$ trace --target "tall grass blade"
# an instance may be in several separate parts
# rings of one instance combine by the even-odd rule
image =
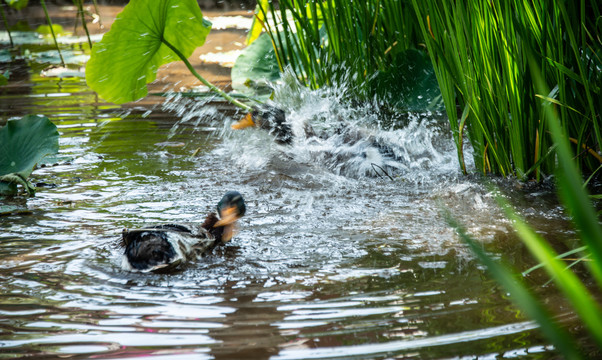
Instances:
[[[566,270],[566,265],[562,261],[558,259],[558,255],[544,239],[533,231],[517,214],[513,212],[507,204],[502,204],[508,217],[513,221],[513,226],[522,240],[539,262],[543,264],[545,269],[565,296],[571,303],[574,310],[591,333],[598,344],[602,349],[602,315],[602,310],[598,304],[590,293],[573,272]]]
[[[507,267],[500,264],[491,258],[483,249],[479,244],[468,235],[463,227],[447,213],[445,215],[447,221],[458,233],[461,238],[468,246],[481,262],[487,267],[489,274],[511,294],[511,299],[524,310],[527,315],[538,323],[542,332],[553,343],[560,353],[567,359],[581,359],[582,357],[575,343],[567,332],[563,330],[553,321],[550,313],[543,308],[540,301],[532,295],[521,280],[512,275],[514,272]]]
[[[557,145],[557,154],[559,166],[557,178],[559,193],[563,202],[578,230],[581,238],[591,253],[592,263],[589,267],[599,286],[602,290],[602,229],[586,190],[582,186],[583,181],[579,171],[573,160],[568,139],[561,126],[558,116],[549,102],[542,102],[541,106],[545,115],[545,119],[554,140]],[[549,94],[548,88],[542,76],[534,76],[539,94]],[[538,74],[540,67],[531,59],[530,66],[534,74]]]

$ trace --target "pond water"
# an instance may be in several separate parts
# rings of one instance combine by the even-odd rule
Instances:
[[[439,114],[415,114],[404,120],[406,126],[394,129],[377,126],[379,114],[373,107],[350,108],[341,103],[338,91],[311,92],[284,86],[278,89],[277,99],[297,129],[306,121],[327,132],[340,117],[403,150],[395,177],[367,176],[364,166],[343,169],[327,155],[346,146],[334,140],[312,143],[297,140],[290,148],[275,144],[268,135],[259,131],[231,131],[228,125],[240,116],[220,103],[201,104],[174,96],[122,107],[102,103],[80,78],[40,77],[34,68],[29,83],[1,94],[0,103],[3,120],[17,118],[26,113],[45,114],[59,127],[61,151],[57,164],[35,170],[32,180],[40,184],[35,198],[2,198],[0,204],[17,210],[0,217],[0,357],[79,358],[236,359],[413,358],[510,358],[547,359],[557,355],[548,343],[471,256],[441,215],[441,209],[450,209],[488,249],[524,270],[534,262],[511,233],[487,186],[476,178],[460,175],[450,134]],[[120,230],[158,222],[201,221],[227,190],[239,190],[247,201],[247,214],[240,222],[238,235],[227,245],[171,274],[134,274],[120,269]],[[570,235],[562,212],[547,189],[520,190],[518,184],[503,180],[500,184],[522,212],[555,238]],[[536,289],[560,313],[564,304],[550,287]],[[545,283],[543,274],[533,273],[532,284]]]

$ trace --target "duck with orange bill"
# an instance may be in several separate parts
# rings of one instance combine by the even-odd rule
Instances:
[[[231,240],[234,234],[236,222],[246,213],[246,207],[242,195],[236,191],[228,191],[217,204],[217,214],[212,212],[208,214],[203,223],[165,224],[151,226],[139,229],[123,229],[122,238],[126,249],[122,259],[122,267],[126,270],[137,272],[164,272],[172,270],[185,263],[201,256],[215,247]]]
[[[257,127],[266,131],[267,131],[274,136],[277,143],[289,145],[293,142],[293,135],[291,126],[286,120],[285,112],[281,109],[270,106],[263,106],[261,107],[256,107],[239,121],[231,126],[233,129],[238,130],[250,127]]]

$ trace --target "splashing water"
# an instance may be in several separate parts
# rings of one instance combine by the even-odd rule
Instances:
[[[290,73],[285,73],[283,84],[275,88],[273,106],[286,110],[287,121],[291,126],[295,138],[291,145],[277,145],[266,131],[256,130],[234,131],[230,129],[231,120],[226,119],[217,112],[214,107],[208,107],[205,102],[184,101],[180,96],[175,95],[164,103],[164,110],[175,111],[181,118],[180,122],[198,126],[203,123],[216,127],[220,136],[226,139],[223,147],[217,150],[220,156],[228,155],[241,167],[258,170],[262,168],[282,166],[280,171],[289,172],[299,169],[317,171],[321,169],[334,174],[352,178],[373,177],[385,177],[415,184],[441,181],[441,177],[452,178],[460,175],[455,148],[448,125],[441,114],[431,112],[408,114],[402,119],[393,119],[394,125],[387,127],[383,125],[392,121],[381,110],[377,100],[361,105],[349,105],[344,101],[346,89],[342,87],[312,90],[299,86]]]

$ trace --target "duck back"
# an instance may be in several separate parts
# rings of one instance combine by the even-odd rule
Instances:
[[[163,231],[154,231],[149,229],[145,231],[130,231],[124,234],[124,240],[127,245],[125,253],[128,261],[132,268],[140,271],[165,266],[173,262],[176,256],[176,252],[171,243],[168,241],[167,232]]]

